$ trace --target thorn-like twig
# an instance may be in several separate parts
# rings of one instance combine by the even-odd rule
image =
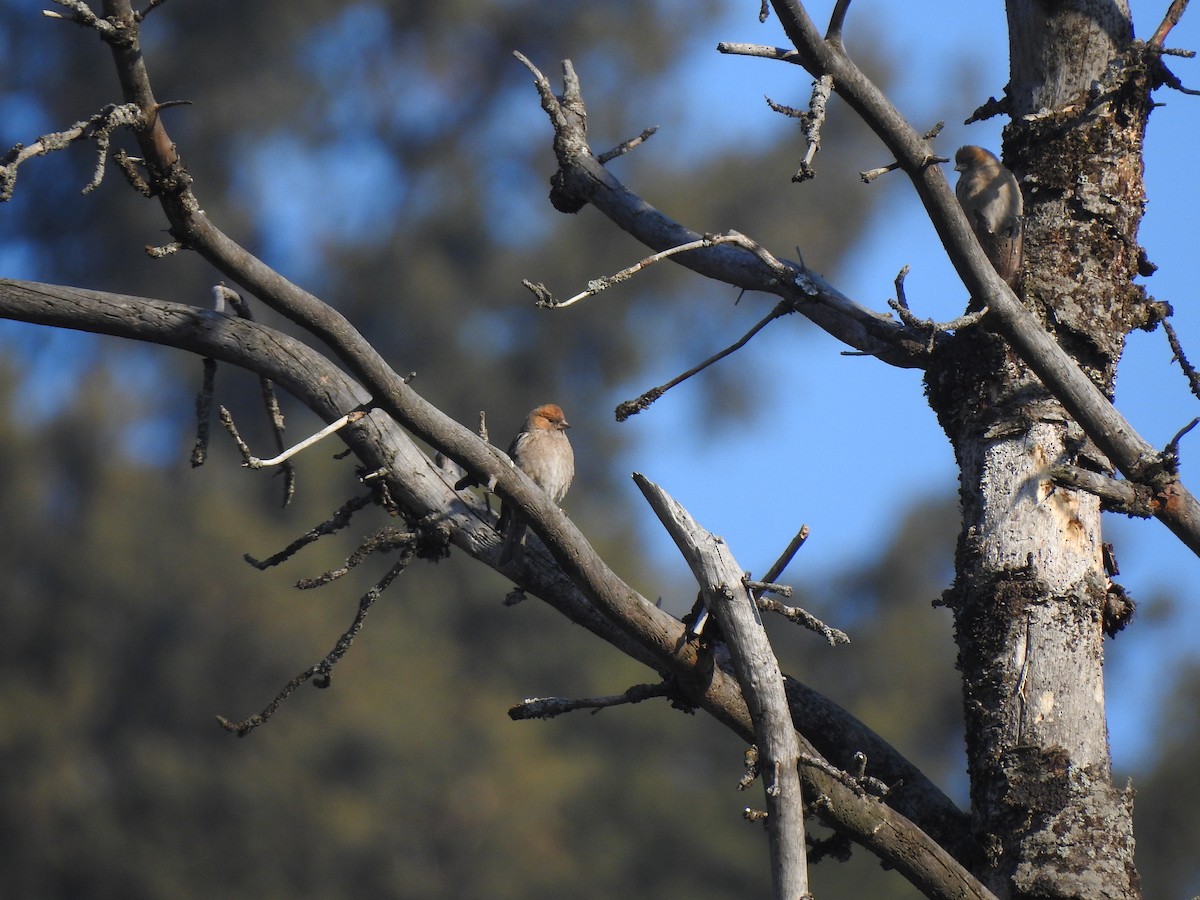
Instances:
[[[741,348],[769,323],[775,319],[793,311],[792,305],[782,302],[737,341],[701,363],[662,385],[651,389],[633,400],[620,403],[615,411],[616,421],[621,422],[646,409],[666,392]]]
[[[1167,12],[1164,18],[1148,41],[1149,45],[1156,48],[1161,48],[1168,34],[1180,20],[1190,0],[1172,0]]]
[[[803,524],[784,551],[763,577],[764,582],[774,582],[778,580],[806,540],[810,533],[808,524]]]
[[[1189,383],[1189,387],[1194,396],[1200,399],[1200,375],[1190,363],[1185,354],[1178,336],[1174,328],[1169,320],[1164,319],[1162,324],[1173,354],[1172,361],[1178,362]]]
[[[217,364],[215,359],[204,357],[203,362],[202,388],[197,395],[195,403],[197,422],[197,432],[190,460],[193,469],[203,465],[207,457],[210,432],[210,422]]]
[[[143,21],[154,9],[164,4],[167,0],[150,0],[146,7],[141,10],[134,13],[135,20],[139,22]]]
[[[651,126],[642,131],[639,135],[623,142],[596,157],[602,165],[631,151],[644,142],[651,136],[657,132],[659,126]]]
[[[885,166],[863,171],[859,173],[862,181],[867,185],[879,177],[889,172],[894,171],[900,168],[899,162],[894,162]]]
[[[830,22],[826,34],[826,40],[840,47],[843,45],[842,35],[845,18],[850,4],[850,0],[837,0],[830,18]]]
[[[794,49],[782,48],[738,42],[720,42],[717,46],[718,52],[729,55],[740,55],[761,58],[774,59],[799,64],[800,60],[799,53]]]
[[[592,709],[594,714],[603,709],[621,705],[635,704],[653,698],[671,696],[672,690],[666,683],[634,685],[622,694],[588,698],[529,698],[508,710],[509,717],[515,721],[552,718],[578,709]]]
[[[863,182],[868,184],[886,173],[897,170],[901,167],[899,162],[894,162],[884,166],[860,172],[860,177]],[[923,168],[938,164],[947,163],[950,159],[936,155],[928,155],[920,162]],[[924,140],[931,140],[937,136],[944,127],[944,122],[938,122],[922,136]]]
[[[1182,438],[1197,426],[1200,422],[1200,416],[1192,420],[1178,431],[1164,449],[1162,456],[1167,469],[1172,472],[1178,471],[1179,457],[1179,444]]]
[[[963,122],[968,125],[978,121],[983,121],[998,115],[1006,115],[1010,107],[1010,103],[1007,96],[999,100],[991,96]]]

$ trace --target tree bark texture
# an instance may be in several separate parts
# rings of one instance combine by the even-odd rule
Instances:
[[[1102,664],[1106,601],[1112,586],[1103,567],[1099,498],[1051,483],[1048,469],[1063,462],[1111,474],[1112,466],[1001,338],[973,328],[948,345],[927,373],[930,400],[957,453],[963,516],[954,584],[944,598],[954,612],[965,703],[975,838],[983,854],[977,872],[999,897],[1126,898],[1141,896],[1133,858],[1132,793],[1113,785],[1105,715]],[[1133,280],[1144,257],[1136,239],[1143,208],[1142,147],[1152,85],[1143,59],[1135,51],[1127,4],[1090,0],[1053,4],[1015,0],[1008,5],[1012,68],[1007,102],[1013,119],[1005,134],[1005,158],[1024,188],[1026,210],[1024,271],[1017,295],[1109,398],[1128,331],[1154,323],[1157,313]]]

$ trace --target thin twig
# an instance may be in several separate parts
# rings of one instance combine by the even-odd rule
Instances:
[[[272,427],[277,453],[281,453],[285,450],[284,435],[285,427],[283,414],[272,381],[264,377],[260,377],[260,392]],[[215,310],[219,313],[224,313],[227,304],[237,316],[250,321],[255,321],[252,308],[241,295],[224,284],[219,282],[213,289]],[[287,507],[295,495],[297,473],[293,465],[285,458],[281,465],[284,478],[283,506]]]
[[[53,0],[60,5],[72,11],[70,15],[66,15],[49,10],[42,10],[43,16],[75,23],[84,27],[94,28],[104,39],[109,40],[116,34],[116,28],[107,20],[99,17],[91,10],[83,0]]]
[[[815,177],[813,161],[821,146],[821,130],[824,124],[827,104],[833,88],[833,77],[827,74],[815,80],[809,106],[809,113],[802,119],[804,135],[807,145],[806,153],[800,164],[798,171],[792,177],[792,182],[801,182]],[[847,5],[850,0],[843,0]]]
[[[1197,426],[1200,422],[1200,417],[1196,417],[1178,431],[1167,445],[1163,452],[1162,457],[1168,469],[1173,472],[1178,470],[1179,456],[1179,444],[1182,438]]]
[[[772,599],[761,597],[756,597],[756,602],[759,609],[780,615],[821,635],[832,647],[852,641],[845,632],[826,624],[803,608],[786,605]]]
[[[711,357],[666,383],[651,389],[633,400],[621,402],[615,410],[616,421],[621,422],[646,409],[669,390],[740,349],[771,321],[793,311],[790,304],[781,302],[765,317],[756,324],[740,339]]]
[[[341,636],[331,651],[319,662],[293,678],[260,713],[236,723],[218,715],[217,720],[224,729],[244,738],[252,730],[266,723],[280,706],[296,689],[309,680],[313,680],[316,687],[323,688],[329,687],[333,669],[348,650],[361,629],[370,608],[392,581],[402,573],[416,555],[411,546],[381,580],[363,595],[352,624]]]
[[[766,580],[757,580],[747,577],[743,581],[747,588],[756,594],[761,593],[773,593],[781,596],[790,598],[794,592],[792,586],[781,584]]]
[[[148,16],[151,11],[160,6],[165,4],[166,0],[151,0],[144,9],[134,12],[135,20],[139,22],[143,21]]]
[[[861,796],[871,795],[880,799],[890,793],[890,788],[880,780],[865,775],[866,761],[865,754],[856,753],[854,757],[860,773],[854,774],[840,769],[821,758],[801,752],[799,759],[799,764],[817,769],[829,775],[849,787]]]
[[[370,402],[340,417],[315,433],[274,457],[269,459],[260,459],[251,453],[248,444],[242,439],[235,426],[231,414],[223,405],[220,409],[220,416],[222,423],[234,439],[243,457],[243,466],[252,469],[259,469],[278,465],[305,449],[315,444],[349,424],[353,424],[369,414],[371,406]]]
[[[940,323],[930,319],[920,318],[911,312],[904,289],[904,281],[910,270],[906,264],[899,272],[894,282],[897,295],[896,299],[889,299],[888,304],[898,315],[904,325],[916,331],[928,333],[927,350],[932,352],[937,334],[960,330],[975,324],[982,320],[988,311],[987,306],[980,310],[967,313],[952,320]]]
[[[879,177],[889,172],[894,171],[900,168],[899,162],[894,162],[885,166],[863,171],[859,173],[862,181],[867,185]]]
[[[403,531],[396,528],[388,527],[382,529],[371,536],[358,547],[346,560],[343,565],[325,572],[318,576],[299,580],[296,584],[297,589],[306,590],[324,586],[342,577],[361,564],[372,554],[410,547],[416,547],[419,536],[415,531]]]
[[[1162,323],[1164,330],[1173,353],[1172,361],[1178,361],[1182,370],[1187,378],[1191,392],[1200,399],[1200,375],[1190,363],[1183,350],[1181,342],[1173,326],[1169,320],[1164,319]]]
[[[724,235],[707,235],[700,239],[672,247],[649,256],[629,267],[614,274],[589,281],[587,289],[565,300],[555,300],[544,285],[525,280],[521,283],[537,297],[536,305],[543,308],[558,309],[565,308],[625,281],[644,269],[678,254],[728,243],[741,244],[745,237],[732,232]]]
[[[259,570],[263,570],[278,565],[290,558],[301,549],[322,537],[347,527],[355,513],[370,504],[372,498],[370,493],[348,500],[327,519],[310,530],[283,549],[265,560],[260,561],[248,554],[244,554],[245,561]]]

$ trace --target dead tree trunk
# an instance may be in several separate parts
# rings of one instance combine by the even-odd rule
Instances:
[[[1054,484],[1049,467],[1065,463],[1112,474],[1112,466],[1004,340],[975,328],[948,345],[927,373],[931,402],[953,444],[960,470],[963,523],[957,551],[956,580],[945,601],[954,612],[963,684],[974,832],[984,857],[976,870],[1000,897],[1138,898],[1140,891],[1133,860],[1132,793],[1113,785],[1106,725],[1102,666],[1104,636],[1124,624],[1104,565],[1098,497]],[[1143,206],[1142,147],[1152,85],[1142,53],[1134,46],[1127,4],[1084,0],[1051,6],[1016,0],[1008,5],[1012,75],[1007,96],[1006,160],[1022,183],[1027,211],[1024,272],[1018,296],[1109,398],[1127,332],[1155,322],[1158,310],[1132,282],[1142,258],[1136,239]]]

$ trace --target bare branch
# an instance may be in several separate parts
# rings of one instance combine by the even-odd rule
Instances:
[[[146,7],[139,11],[135,12],[135,17],[136,21],[141,22],[155,9],[164,4],[165,4],[166,0],[149,0],[149,1]]]
[[[642,476],[634,479],[687,561],[700,586],[706,604],[719,623],[752,718],[759,755],[756,768],[764,781],[775,897],[801,897],[808,893],[808,878],[801,787],[798,769],[800,751],[779,666],[758,616],[754,595],[743,585],[743,574],[724,542],[702,528],[678,502]]]
[[[73,22],[82,26],[95,29],[106,40],[111,38],[117,32],[112,23],[98,17],[83,0],[52,0],[71,11],[67,15],[48,10],[41,11],[44,17]]]
[[[868,184],[883,175],[901,168],[899,163],[894,162],[884,166],[860,172],[860,177],[863,182]]]
[[[894,281],[897,297],[888,301],[889,307],[896,311],[902,322],[908,327],[928,335],[928,347],[931,352],[937,335],[959,330],[979,323],[986,315],[988,311],[987,307],[965,314],[947,322],[939,323],[931,319],[920,318],[911,312],[904,289],[904,282],[909,271],[909,266],[904,265]]]
[[[347,425],[358,421],[370,412],[370,408],[360,407],[340,417],[313,434],[274,457],[269,459],[261,459],[249,453],[249,448],[240,438],[232,427],[232,418],[223,406],[221,410],[221,420],[234,436],[243,455],[243,466],[253,469],[258,469],[280,465],[297,454],[340,430]]]
[[[299,580],[296,584],[297,589],[308,590],[324,586],[339,579],[361,564],[372,554],[411,549],[415,552],[419,537],[414,530],[405,531],[389,527],[380,530],[365,540],[346,560],[343,565],[327,571],[318,576]]]
[[[923,346],[912,344],[906,331],[890,318],[865,309],[837,291],[817,273],[797,263],[782,261],[774,266],[760,255],[757,260],[734,248],[715,245],[678,256],[676,261],[699,274],[745,289],[775,294],[793,305],[796,310],[842,341],[895,366],[922,367],[928,358]],[[573,67],[569,80],[564,81],[564,97],[571,97],[571,104],[557,100],[547,80],[525,57],[517,55],[533,74],[538,94],[555,130],[554,147],[560,168],[552,180],[552,201],[557,209],[572,212],[589,203],[650,249],[661,251],[702,239],[701,235],[668,218],[622,184],[594,157],[587,143],[583,105]]]
[[[772,59],[791,62],[798,61],[798,52],[794,49],[782,48],[736,42],[720,42],[717,46],[718,52],[729,55],[739,55],[752,57]]]
[[[555,300],[543,285],[524,280],[523,284],[537,296],[536,306],[553,309],[562,309],[601,292],[610,287],[628,280],[640,271],[677,254],[733,241],[725,236],[707,236],[698,240],[667,249],[643,259],[631,266],[614,274],[589,281],[587,289],[565,300]]]
[[[652,126],[645,129],[637,136],[625,141],[613,148],[599,155],[598,159],[601,164],[606,164],[612,160],[629,152],[642,144],[651,136],[657,132],[659,126]]]

